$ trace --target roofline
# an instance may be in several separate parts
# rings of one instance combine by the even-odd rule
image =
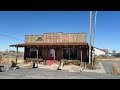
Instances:
[[[105,52],[105,51],[96,47],[93,47],[100,50],[104,52]]]
[[[67,34],[85,34],[86,36],[86,32],[84,32],[78,33],[80,32],[76,33],[69,33],[57,32],[52,32],[48,33],[38,34],[26,35],[24,36],[36,36],[40,35],[49,34],[61,33],[66,35]]]
[[[73,46],[71,45],[75,46],[86,45],[88,46],[88,43],[83,43],[85,42],[80,43],[76,42],[71,42],[73,43],[28,43],[18,44],[10,45],[10,47],[19,47],[32,46],[51,46],[49,45],[57,46],[62,45],[63,46],[67,45],[68,46]]]

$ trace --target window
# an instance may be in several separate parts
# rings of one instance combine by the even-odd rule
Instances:
[[[71,48],[64,48],[63,51],[63,59],[70,59],[74,60],[77,59],[77,49]]]
[[[30,58],[37,58],[37,48],[30,48]]]
[[[69,49],[63,49],[63,58],[65,59],[69,59]]]
[[[77,59],[77,49],[70,49],[70,59],[74,59],[72,60]]]
[[[42,58],[42,48],[38,48],[38,58]]]
[[[29,57],[32,58],[37,58],[37,49],[38,51],[38,58],[41,58],[42,56],[42,49],[41,48],[33,47],[35,48],[30,48],[30,50]]]

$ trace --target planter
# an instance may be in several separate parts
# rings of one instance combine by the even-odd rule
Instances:
[[[73,60],[73,64],[79,66],[80,66],[80,60]]]
[[[55,63],[59,65],[62,63],[60,61],[56,61],[55,59]]]
[[[69,63],[73,63],[73,60],[68,60]]]
[[[43,65],[46,65],[46,60],[43,60]]]
[[[62,65],[69,65],[69,64],[68,60],[64,59],[63,59],[60,61],[64,64]]]
[[[71,62],[69,62],[69,65],[73,65],[73,63]]]

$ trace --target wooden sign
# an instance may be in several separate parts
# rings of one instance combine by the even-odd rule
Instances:
[[[42,35],[26,35],[25,38],[25,43],[56,43],[59,42],[57,43],[62,42],[86,42],[86,33],[69,33],[71,34],[67,33],[69,34],[57,33],[46,33]]]

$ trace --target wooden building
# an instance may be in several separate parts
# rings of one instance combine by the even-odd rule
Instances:
[[[86,41],[86,33],[66,33],[66,34],[59,32],[55,33],[45,33],[42,35],[25,35],[25,43],[21,44],[9,45],[12,47],[17,47],[17,51],[18,51],[18,47],[24,47],[24,58],[26,61],[26,58],[38,58],[42,58],[46,63],[47,64],[51,65],[51,64],[55,62],[59,62],[62,60],[60,59],[75,60],[81,60],[81,62],[88,62],[89,60],[89,46],[87,42]],[[38,53],[38,57],[37,57],[37,53]],[[17,61],[17,58],[16,59]]]

